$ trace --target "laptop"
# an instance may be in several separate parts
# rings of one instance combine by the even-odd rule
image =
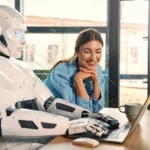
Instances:
[[[84,137],[88,137],[93,138],[99,141],[109,142],[118,143],[123,143],[128,136],[132,133],[137,126],[143,116],[143,115],[147,108],[150,103],[150,96],[149,96],[143,105],[135,121],[131,123],[132,122],[129,122],[125,124],[124,124],[120,127],[119,128],[114,130],[110,130],[108,135],[106,137],[105,135],[101,137],[97,137],[92,134],[88,133],[84,133],[71,135],[67,135],[67,137],[72,138]],[[84,126],[84,122],[83,120],[82,120],[79,120],[79,124],[81,124],[82,122],[82,121]],[[84,128],[80,128],[80,130],[85,130]],[[73,125],[74,124],[70,125],[73,126]],[[85,122],[86,124],[86,119]],[[71,130],[70,131],[71,133]]]

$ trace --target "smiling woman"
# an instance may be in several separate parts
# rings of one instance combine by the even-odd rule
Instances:
[[[99,63],[101,59],[102,55],[103,41],[101,35],[97,30],[93,29],[90,28],[82,31],[77,38],[75,47],[75,51],[74,55],[70,58],[65,60],[62,60],[56,63],[51,70],[49,75],[44,81],[44,82],[48,87],[57,99],[58,98],[62,98],[66,100],[71,102],[91,111],[92,112],[97,112],[103,108],[105,103],[104,93],[105,93],[104,87],[105,83],[104,77],[102,75],[102,70],[100,65],[99,67]]]

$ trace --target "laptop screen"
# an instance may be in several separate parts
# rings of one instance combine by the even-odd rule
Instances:
[[[131,134],[133,132],[135,128],[138,124],[143,116],[143,115],[145,112],[147,108],[150,103],[150,96],[148,96],[147,100],[146,100],[141,109],[134,123],[133,124],[133,125],[130,132]]]

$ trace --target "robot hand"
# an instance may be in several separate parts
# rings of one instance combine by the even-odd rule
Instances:
[[[98,121],[93,119],[89,119],[89,120],[86,126],[87,131],[88,131],[97,136],[100,137],[103,135],[107,135],[109,131],[106,127],[102,126],[104,125],[102,124]]]
[[[109,125],[108,129],[109,128],[114,129],[118,128],[119,124],[118,120],[115,119],[107,115],[101,114],[103,113],[100,113],[96,114],[89,114],[89,117],[92,118],[99,120]]]
[[[68,133],[69,135],[83,133],[89,132],[99,137],[101,137],[103,135],[107,135],[109,131],[106,127],[102,126],[104,125],[102,124],[97,120],[90,118],[81,118],[81,119],[70,121],[69,127],[68,129]]]

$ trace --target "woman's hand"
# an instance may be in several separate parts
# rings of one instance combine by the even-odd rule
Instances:
[[[90,97],[87,92],[84,85],[83,80],[89,78],[91,78],[91,80],[94,80],[94,77],[92,73],[84,72],[81,70],[74,76],[74,81],[76,89],[77,95],[88,101],[90,100]]]
[[[78,69],[81,69],[79,70],[86,74],[90,76],[89,77],[92,79],[93,83],[93,95],[96,100],[99,100],[101,96],[101,92],[99,83],[98,74],[96,68],[93,70],[89,70],[85,68],[82,67]],[[90,74],[92,75],[89,75]]]
[[[74,77],[74,82],[79,81],[83,81],[85,79],[90,78],[93,82],[94,78],[94,74],[90,73],[92,72],[86,72],[85,70],[85,72],[82,70],[80,70]]]
[[[83,84],[83,80],[89,78],[92,80],[93,84],[93,95],[96,100],[100,100],[99,99],[101,95],[101,92],[99,83],[97,71],[96,69],[94,70],[89,70],[85,68],[82,67],[78,69],[80,70],[74,77],[74,82],[76,87],[77,95],[87,100],[90,100],[89,95],[87,93],[85,88]]]
[[[92,81],[94,82],[98,82],[98,77],[97,70],[95,69],[93,70],[89,70],[85,68],[81,67],[80,69],[79,67],[79,70],[86,74],[92,74],[90,76]]]

